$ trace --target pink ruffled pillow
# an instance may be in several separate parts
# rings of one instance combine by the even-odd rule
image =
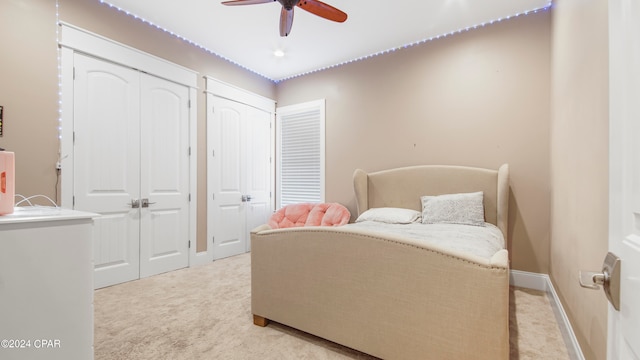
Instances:
[[[294,204],[283,207],[273,214],[269,219],[268,224],[272,229],[304,226],[307,220],[309,213],[313,207],[313,204],[307,203],[301,203],[299,204]]]
[[[350,213],[348,209],[339,203],[321,203],[317,204],[305,203],[287,205],[276,212],[269,218],[268,225],[273,229],[306,226],[338,226],[346,224],[350,218]]]

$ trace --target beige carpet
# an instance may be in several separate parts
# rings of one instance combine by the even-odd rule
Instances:
[[[189,360],[206,359],[375,359],[369,356],[273,322],[266,328],[254,327],[250,310],[250,255],[246,254],[214,262],[204,266],[176,271],[95,291],[94,303],[95,313],[95,360],[154,359]],[[511,359],[570,359],[546,295],[540,292],[516,288],[511,291]]]

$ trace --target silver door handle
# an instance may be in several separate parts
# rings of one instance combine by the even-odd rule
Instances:
[[[141,207],[144,208],[148,208],[150,204],[151,205],[157,203],[155,202],[149,202],[149,199],[145,198],[141,199]]]
[[[605,258],[602,270],[600,273],[596,272],[579,271],[579,281],[581,287],[590,289],[597,290],[602,286],[607,297],[615,309],[619,311],[620,305],[620,260],[617,256],[610,252],[609,252]]]
[[[126,203],[132,208],[139,208],[140,206],[140,201],[137,199],[132,199],[130,203]]]
[[[250,195],[242,195],[241,200],[243,202],[250,202],[252,200],[252,196]]]
[[[604,269],[602,273],[583,271],[579,272],[580,279],[579,280],[581,287],[590,289],[597,290],[606,283],[610,281],[610,276],[608,272]]]

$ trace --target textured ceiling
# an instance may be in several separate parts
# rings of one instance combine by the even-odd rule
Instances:
[[[140,18],[227,60],[274,81],[278,81],[380,54],[407,46],[411,46],[444,35],[449,35],[516,16],[521,16],[550,6],[550,0],[406,0],[402,1],[360,0],[326,0],[325,2],[347,13],[349,17],[343,24],[326,20],[296,7],[292,31],[288,37],[280,37],[279,32],[279,21],[281,5],[277,1],[261,4],[242,6],[223,6],[220,0],[99,0],[115,8]],[[285,56],[277,57],[273,54],[277,50],[283,51]]]

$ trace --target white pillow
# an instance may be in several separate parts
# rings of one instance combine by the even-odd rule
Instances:
[[[484,226],[485,221],[484,217],[483,198],[483,192],[448,194],[436,196],[421,196],[422,208],[422,223],[427,224],[446,223]]]
[[[362,213],[356,220],[356,222],[369,221],[373,221],[394,224],[407,224],[420,221],[421,213],[418,211],[410,209],[385,207],[383,208],[371,208]]]

